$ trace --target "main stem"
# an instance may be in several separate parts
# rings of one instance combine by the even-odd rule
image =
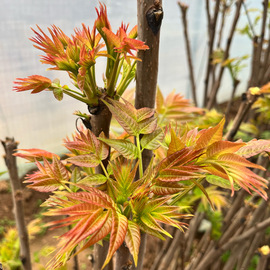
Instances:
[[[138,52],[138,57],[143,61],[137,62],[136,79],[136,87],[135,106],[137,109],[145,107],[154,108],[155,106],[155,101],[157,85],[158,68],[159,58],[159,48],[160,32],[158,29],[161,25],[163,13],[161,0],[137,0],[138,35],[138,39],[143,41],[149,46],[149,50]],[[139,253],[138,265],[136,269],[139,270],[143,269],[143,261],[146,244],[146,234],[141,234],[141,243]],[[143,150],[142,157],[143,169],[146,169],[152,157],[152,152],[148,150]],[[147,21],[147,14],[155,18],[157,25],[156,31],[153,31]]]
[[[95,136],[100,136],[99,135],[102,131],[108,139],[109,135],[109,132],[111,120],[112,115],[106,105],[101,101],[100,100],[99,106],[98,113],[94,115],[91,115],[90,123],[92,127],[92,132],[93,132]],[[103,247],[97,244],[95,245],[94,252],[94,257],[93,270],[100,270],[106,258],[107,252],[109,247],[109,243],[105,241],[103,241]],[[113,270],[113,266],[112,259],[109,264],[103,269],[105,270]],[[100,165],[96,170],[96,173],[104,173]],[[103,163],[104,167],[106,167],[108,162],[108,160],[104,160]]]

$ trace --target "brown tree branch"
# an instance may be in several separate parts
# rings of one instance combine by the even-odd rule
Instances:
[[[268,10],[268,6],[269,0],[265,0],[262,2],[263,8],[263,15],[262,19],[261,32],[258,47],[258,52],[257,50],[259,61],[259,65],[257,68],[257,78],[258,76],[257,83],[260,83],[259,82],[262,77],[264,73],[264,71],[263,66],[264,68],[263,61],[263,57],[262,59],[263,53],[263,48],[265,33],[266,23]]]
[[[230,248],[234,245],[243,241],[250,237],[254,236],[254,235],[260,231],[266,229],[269,225],[270,227],[270,218],[267,218],[267,219],[254,225],[254,226],[246,231],[240,235],[236,237],[232,238],[221,246],[217,246],[216,248],[211,250],[209,253],[204,256],[197,267],[197,269],[204,270],[208,268],[219,256]]]
[[[23,195],[22,186],[20,180],[18,176],[18,172],[16,162],[16,158],[17,157],[13,156],[14,152],[17,148],[18,143],[12,138],[6,138],[6,141],[1,141],[5,151],[5,155],[4,157],[6,165],[8,169],[12,191],[13,202],[16,225],[18,232],[20,243],[20,258],[22,262],[23,268],[25,270],[32,270],[31,263],[30,249],[29,244],[28,233],[24,218]]]
[[[235,117],[233,124],[230,130],[228,130],[228,131],[224,137],[225,140],[231,141],[234,137],[239,129],[240,126],[243,121],[247,115],[253,104],[256,100],[257,98],[258,97],[254,95],[250,95],[248,91],[247,94],[242,95],[242,101],[236,116]]]

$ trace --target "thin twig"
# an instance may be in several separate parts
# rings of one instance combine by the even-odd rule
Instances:
[[[236,91],[238,86],[240,82],[238,79],[233,79],[233,89],[231,95],[231,97],[228,103],[227,104],[226,111],[225,109],[226,122],[225,126],[227,126],[228,121],[230,112],[231,110],[232,104],[234,100]]]
[[[227,60],[229,57],[229,53],[233,37],[235,32],[236,26],[240,16],[240,12],[243,1],[244,0],[238,0],[236,3],[236,9],[233,21],[231,28],[230,33],[227,39],[227,41],[226,48],[224,52],[223,61]],[[207,107],[209,109],[211,109],[213,106],[216,99],[216,96],[218,92],[221,82],[223,75],[223,71],[224,73],[225,66],[221,66],[218,77],[210,93],[208,102]]]
[[[204,213],[200,212],[197,211],[192,219],[190,223],[189,229],[185,237],[186,242],[186,246],[184,254],[184,260],[187,261],[189,260],[190,254],[192,247],[193,242],[195,238],[196,233],[201,222],[204,216]]]
[[[188,31],[187,18],[186,18],[188,6],[184,4],[179,1],[178,4],[178,5],[180,8],[182,16],[182,20],[184,33],[185,44],[187,53],[187,57],[189,70],[189,74],[191,86],[192,94],[193,99],[195,106],[198,106],[197,99],[196,86],[194,76],[194,70],[193,66],[191,53],[189,36]]]
[[[270,31],[268,31],[268,43],[267,43],[268,45],[266,50],[264,54],[263,61],[262,66],[263,64],[263,72],[260,73],[259,84],[259,85],[263,85],[268,81],[264,80],[265,76],[264,78],[264,72],[265,74],[268,67],[269,67],[270,57],[270,42],[269,44],[270,36]],[[269,78],[269,74],[266,78],[268,79]],[[269,21],[268,24],[270,23]],[[270,75],[270,72],[269,73]]]
[[[211,73],[212,63],[213,48],[215,37],[217,21],[218,16],[219,12],[220,4],[220,0],[216,0],[215,9],[213,19],[211,19],[209,9],[209,4],[208,0],[206,0],[207,13],[208,23],[208,32],[209,36],[208,47],[208,54],[207,67],[206,76],[204,82],[205,86],[204,87],[204,106],[206,106],[207,102],[208,94],[209,78]]]
[[[165,254],[164,255],[162,259],[158,268],[158,270],[167,270],[172,260],[177,249],[178,249],[180,240],[183,235],[181,231],[179,230],[177,230],[175,234],[172,242],[169,248]]]
[[[162,247],[161,249],[155,258],[155,259],[151,267],[151,270],[157,270],[159,265],[160,265],[162,259],[167,251],[171,245],[173,238],[167,238],[165,242],[164,242]],[[174,235],[176,231],[176,230],[171,234]]]
[[[265,0],[262,2],[263,8],[263,16],[262,21],[260,38],[258,46],[258,52],[259,63],[259,67],[257,67],[258,73],[257,78],[258,76],[257,83],[258,83],[263,75],[264,73],[264,66],[262,60],[263,62],[262,54],[263,56],[263,48],[264,40],[266,25],[267,16],[268,10],[268,6],[269,0]]]
[[[245,15],[246,14],[249,26],[253,35],[254,38],[256,35],[253,25],[251,21],[251,19],[249,15],[249,14],[245,1],[243,1],[243,6],[245,11]]]

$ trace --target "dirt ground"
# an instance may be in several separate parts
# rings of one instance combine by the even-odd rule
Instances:
[[[34,238],[30,240],[30,246],[33,265],[33,270],[39,270],[43,269],[42,264],[44,267],[49,260],[49,257],[44,257],[39,255],[40,262],[36,264],[35,260],[36,254],[39,254],[42,249],[46,246],[56,246],[57,241],[54,236],[60,235],[65,232],[65,229],[59,229],[55,230],[46,230],[45,234],[37,234]],[[49,194],[37,192],[24,186],[23,192],[24,200],[24,204],[25,220],[27,224],[32,220],[40,216],[41,207],[39,206],[41,202],[48,198]],[[13,220],[14,222],[13,205],[11,191],[8,181],[0,181],[0,219],[3,220],[10,221],[11,224]],[[153,238],[149,237],[147,243],[147,251],[144,265],[143,270],[149,270],[155,258],[160,247],[160,240]],[[80,253],[78,258],[79,262],[80,270],[88,269],[92,269],[91,264],[91,250],[89,249],[81,253]],[[73,261],[71,260],[68,264],[68,270],[73,270]],[[47,222],[47,217],[42,218],[42,222]]]

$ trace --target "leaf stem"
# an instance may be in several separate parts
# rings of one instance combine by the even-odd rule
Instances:
[[[121,54],[117,53],[116,59],[114,64],[112,72],[111,71],[110,77],[107,88],[107,94],[111,97],[112,97],[114,93],[114,89],[116,82],[117,78],[116,74],[117,76],[118,67],[120,59],[120,55]]]
[[[93,72],[92,71],[91,66],[88,71],[89,77],[90,86],[92,91],[92,93],[90,93],[92,97],[95,96],[96,96],[96,90],[97,88]]]
[[[140,138],[138,134],[136,137],[136,145],[138,150],[139,168],[139,177],[142,178],[143,176],[143,170],[142,155],[142,151],[140,145]]]
[[[117,199],[117,197],[114,191],[114,187],[111,182],[111,180],[105,167],[102,161],[101,160],[100,165],[107,179],[107,183],[110,189],[115,200]]]
[[[132,65],[130,67],[127,73],[124,78],[123,78],[118,86],[116,91],[119,96],[123,96],[122,95],[127,87],[129,83],[127,85],[128,80],[130,79],[129,77],[132,71],[136,64],[136,61],[134,61]]]
[[[100,165],[107,179],[108,180],[109,180],[109,176],[107,171],[102,161],[101,160]]]
[[[63,89],[63,93],[64,93],[75,99],[76,99],[84,103],[91,105],[91,103],[89,99],[79,96],[71,92],[70,91],[63,88],[61,89]]]

